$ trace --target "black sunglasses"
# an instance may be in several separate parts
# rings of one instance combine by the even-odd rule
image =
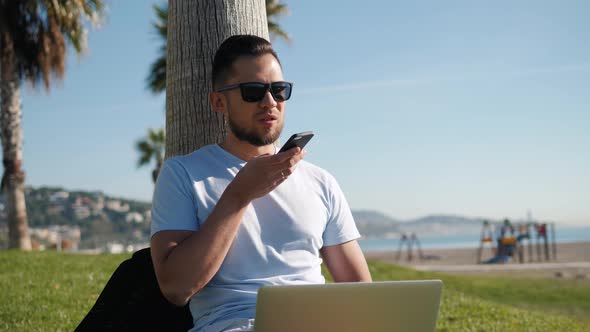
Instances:
[[[218,89],[217,92],[221,92],[231,90],[240,87],[242,99],[247,102],[260,102],[265,96],[267,91],[270,91],[275,101],[280,102],[288,100],[291,95],[293,83],[282,81],[267,83],[253,82],[249,82],[231,85]]]

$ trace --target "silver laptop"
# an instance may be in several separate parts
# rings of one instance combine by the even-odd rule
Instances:
[[[349,332],[408,331],[412,332],[435,331],[443,283],[439,280],[424,280],[422,281],[395,281],[364,283],[339,283],[314,285],[264,286],[258,292],[254,332],[298,331]]]

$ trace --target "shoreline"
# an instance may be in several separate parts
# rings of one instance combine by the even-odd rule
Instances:
[[[461,250],[465,249],[472,250],[476,250],[478,246],[474,246],[472,242],[468,243],[467,242],[463,242],[458,244],[440,244],[442,245],[434,244],[420,244],[422,247],[422,251],[426,251],[429,250],[433,251],[446,250]],[[581,240],[568,240],[555,242],[557,246],[563,245],[585,243],[590,243],[590,239],[585,239]],[[368,254],[393,252],[397,251],[397,248],[393,249],[363,249],[364,254]],[[360,241],[373,240],[381,240],[377,238],[365,238]],[[404,252],[407,248],[407,246],[404,246]],[[399,239],[395,238],[394,241]],[[488,246],[484,247],[488,249]]]
[[[557,259],[546,261],[537,259],[536,248],[532,247],[534,251],[533,260],[530,259],[528,246],[525,249],[524,264],[513,259],[506,263],[496,264],[477,264],[477,247],[465,248],[422,248],[424,259],[418,259],[418,252],[413,249],[413,259],[408,261],[407,247],[403,249],[399,261],[397,250],[377,251],[364,252],[367,261],[376,261],[404,266],[424,271],[432,271],[459,274],[474,274],[545,277],[583,279],[590,280],[590,241],[556,243]],[[492,249],[488,246],[484,246],[482,257],[483,262],[492,257]]]

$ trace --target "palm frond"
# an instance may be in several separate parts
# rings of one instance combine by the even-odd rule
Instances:
[[[168,11],[168,4],[164,4],[160,6],[154,5],[152,7],[156,14],[157,20],[152,23],[154,28],[162,43],[159,56],[150,66],[150,70],[146,79],[148,88],[152,93],[157,94],[165,91],[166,87],[166,68],[167,46],[167,33]]]
[[[277,0],[266,0],[266,5],[267,17],[272,18],[279,16],[285,16],[289,14],[289,10],[286,4],[282,4]]]
[[[77,53],[82,53],[86,47],[86,33],[85,23],[93,24],[93,19],[102,15],[104,8],[102,0],[14,0],[10,1],[0,1],[0,32],[4,36],[3,47],[9,46],[12,52],[14,72],[19,80],[24,78],[30,81],[34,87],[40,81],[49,90],[52,74],[57,78],[63,77],[65,70],[66,43],[70,44]]]
[[[292,42],[290,37],[278,24],[271,21],[268,21],[268,28],[271,39],[278,38],[276,37],[281,38],[288,42]]]
[[[157,34],[165,40],[167,37],[167,33],[168,11],[168,4],[164,4],[160,6],[154,5],[153,4],[153,9],[156,13],[157,21],[153,23],[154,29],[155,27]]]
[[[166,91],[166,54],[160,54],[156,61],[151,64],[149,74],[146,80],[147,80],[148,88],[155,94],[157,94]]]
[[[269,34],[272,39],[281,38],[288,42],[291,42],[291,38],[279,25],[276,21],[280,16],[284,16],[289,15],[289,10],[287,5],[280,3],[279,0],[266,0],[266,9]]]
[[[164,144],[165,142],[165,136],[163,128],[154,129],[150,128],[148,131],[148,137],[150,141],[154,144]]]
[[[163,161],[165,149],[165,133],[163,128],[159,128],[155,129],[150,128],[148,131],[147,136],[143,138],[136,142],[136,149],[139,153],[138,166],[139,167],[149,164],[153,160],[155,159],[157,165],[161,165]]]

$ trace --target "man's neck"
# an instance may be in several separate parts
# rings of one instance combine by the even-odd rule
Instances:
[[[255,146],[247,142],[239,140],[231,135],[228,135],[223,142],[219,145],[225,150],[237,157],[245,161],[251,160],[251,159],[264,154],[274,154],[276,149],[274,144],[270,144],[265,146]]]

